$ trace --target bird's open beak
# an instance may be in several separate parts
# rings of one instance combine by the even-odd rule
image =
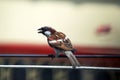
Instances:
[[[38,33],[42,33],[44,31],[41,29],[42,28],[38,29]]]

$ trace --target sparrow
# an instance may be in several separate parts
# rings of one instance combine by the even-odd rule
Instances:
[[[53,48],[56,54],[55,53],[55,57],[57,57],[62,53],[66,55],[70,61],[70,62],[75,69],[76,66],[80,66],[80,64],[74,54],[73,54],[75,50],[72,45],[70,40],[64,33],[56,31],[56,30],[51,27],[45,26],[43,27],[42,27],[38,29],[38,33],[40,33],[47,37],[47,41],[49,45],[49,46]]]

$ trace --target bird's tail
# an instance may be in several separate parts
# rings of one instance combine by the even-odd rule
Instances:
[[[80,64],[74,54],[70,51],[65,51],[66,56],[67,56],[71,63],[73,67],[80,66]]]

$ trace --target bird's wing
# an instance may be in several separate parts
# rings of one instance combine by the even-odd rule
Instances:
[[[71,42],[69,38],[66,38],[66,35],[61,32],[58,32],[54,34],[49,37],[48,38],[48,42],[51,47],[54,47],[65,50],[73,50],[73,48]]]

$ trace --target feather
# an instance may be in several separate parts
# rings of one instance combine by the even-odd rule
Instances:
[[[80,66],[80,64],[76,58],[71,51],[65,51],[66,56],[67,56],[70,61],[70,63],[71,63],[73,67]]]

